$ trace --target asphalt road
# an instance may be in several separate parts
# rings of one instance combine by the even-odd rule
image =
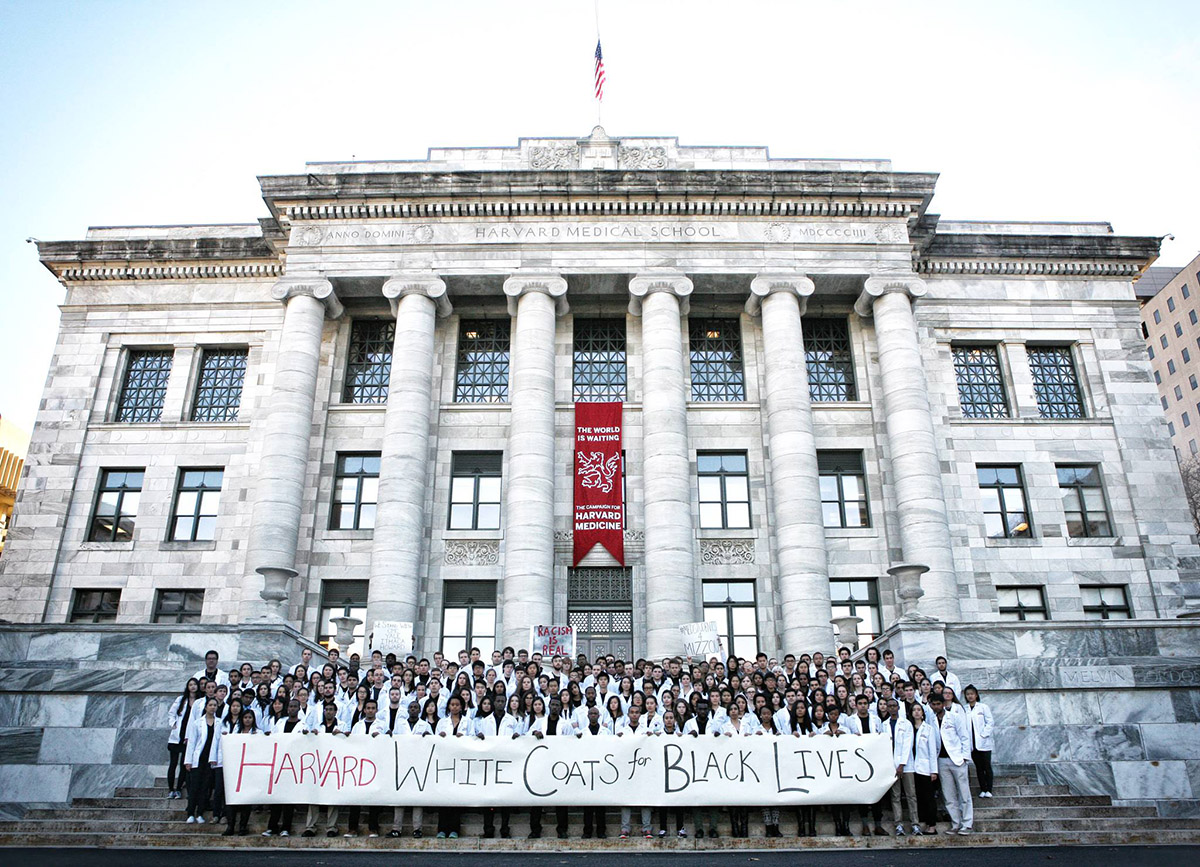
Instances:
[[[841,867],[926,867],[939,856],[931,849],[895,851],[832,851],[810,850],[802,853],[773,851],[685,852],[642,853],[622,852],[615,846],[611,853],[523,853],[519,852],[403,853],[403,862],[418,867],[476,867],[485,859],[489,867],[613,867],[614,863],[639,867],[681,867],[685,857],[689,866],[717,867],[792,867],[801,859],[806,867]],[[396,867],[397,852],[359,852],[340,850],[284,851],[199,849],[194,854],[172,849],[12,849],[0,849],[0,857],[6,864],[35,864],[39,867],[152,867],[193,863],[195,857],[211,864],[214,854],[222,867],[333,867],[353,863],[354,867]],[[1123,846],[1119,847],[1032,847],[948,849],[945,856],[958,863],[965,859],[995,867],[1095,867],[1099,864],[1120,864],[1124,867],[1160,867],[1165,863],[1200,864],[1200,846]]]

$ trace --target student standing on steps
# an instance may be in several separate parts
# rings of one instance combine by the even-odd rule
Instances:
[[[294,819],[295,805],[291,804],[284,805],[272,804],[270,810],[267,830],[263,832],[263,836],[268,837],[276,835],[283,837],[289,837],[291,833],[291,827]],[[303,732],[303,721],[300,715],[301,704],[298,698],[292,697],[288,703],[288,715],[272,729],[271,736],[276,737],[293,733],[298,734]],[[312,651],[307,651],[310,656]]]
[[[936,692],[930,693],[928,703],[938,728],[941,741],[938,762],[938,771],[943,799],[951,819],[950,831],[964,836],[970,834],[973,823],[973,806],[969,783],[967,759],[970,747],[969,722],[965,713],[946,711],[943,697]]]
[[[382,720],[377,717],[377,703],[375,699],[367,699],[364,705],[362,718],[355,723],[347,737],[373,738],[386,733],[386,728]],[[368,837],[377,838],[380,833],[379,819],[382,807],[372,804],[368,808]],[[356,837],[358,833],[361,807],[356,805],[350,808],[346,837]]]
[[[227,823],[223,836],[232,836],[236,834],[244,837],[248,832],[248,822],[252,807],[248,805],[230,805],[226,807]],[[261,730],[258,725],[255,711],[247,707],[241,713],[237,722],[230,730],[230,734],[261,735]],[[216,756],[212,763],[215,774],[223,774],[222,767],[222,759],[223,755],[222,742],[218,741],[216,747]]]
[[[201,696],[198,679],[194,677],[188,679],[181,696],[173,701],[168,720],[170,727],[168,741],[169,764],[167,778],[170,799],[178,799],[182,798],[182,790],[186,782],[186,772],[184,766],[187,744],[187,737],[193,713],[199,714],[203,709],[203,702],[196,704]]]
[[[994,743],[994,720],[990,708],[980,700],[979,692],[974,685],[968,685],[964,690],[964,697],[966,701],[971,733],[971,761],[975,765],[980,785],[980,798],[992,798],[993,778],[991,759]]]
[[[590,839],[594,834],[597,839],[606,839],[606,807],[584,807],[584,814],[582,839]],[[611,737],[609,731],[600,721],[600,708],[593,704],[587,708],[587,723],[575,733],[580,738],[599,737]]]
[[[186,753],[184,767],[188,774],[189,794],[187,808],[187,823],[204,824],[203,812],[208,809],[212,788],[213,774],[211,762],[215,755],[216,746],[220,741],[222,725],[216,714],[218,702],[215,698],[205,699],[204,713],[193,720],[188,733],[188,749]]]
[[[315,837],[316,829],[322,810],[325,814],[325,833],[327,837],[337,837],[337,821],[339,810],[338,806],[310,804],[307,812],[306,827],[302,837]],[[322,706],[322,714],[321,721],[314,727],[305,729],[305,733],[312,734],[337,734],[341,732],[338,716],[338,709],[336,703],[329,701]]]
[[[915,826],[918,820],[915,783],[913,774],[909,767],[912,761],[913,747],[913,724],[899,715],[900,706],[897,699],[891,697],[886,704],[888,717],[879,724],[883,733],[890,735],[897,778],[890,790],[890,797],[896,836],[904,836],[902,801],[902,795],[906,796],[908,800],[910,822]]]

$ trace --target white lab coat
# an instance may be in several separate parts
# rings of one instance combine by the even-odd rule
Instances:
[[[387,734],[387,728],[385,723],[378,716],[372,721],[368,722],[365,718],[361,718],[353,727],[350,733],[353,735],[376,735]]]
[[[985,703],[977,702],[974,707],[965,706],[974,736],[975,749],[982,751],[992,751],[994,747],[994,721],[992,713]]]
[[[630,722],[626,719],[622,719],[621,723],[617,730],[616,734],[620,736],[634,736],[647,735],[651,733],[649,728],[644,721],[639,720],[636,729],[631,726]]]
[[[416,724],[411,727],[410,734],[418,736],[431,735],[435,733],[434,727],[425,719],[421,719]]]
[[[710,716],[706,725],[705,736],[714,736],[721,733],[721,726],[720,721]],[[697,719],[694,717],[687,720],[684,725],[683,730],[684,734],[701,736]]]
[[[907,764],[905,770],[928,776],[937,773],[940,748],[940,740],[937,727],[926,720],[917,729],[914,736],[914,745],[911,763]]]
[[[598,731],[594,736],[590,729],[590,725],[586,724],[583,727],[576,730],[576,734],[585,737],[602,736],[607,737],[612,735],[601,722],[598,726]]]
[[[168,715],[168,723],[170,727],[168,739],[168,744],[177,744],[188,737],[185,726],[189,727],[196,714],[203,715],[204,703],[204,698],[197,699],[189,710],[185,700],[181,702],[181,698],[177,696],[171,700]]]
[[[898,768],[901,764],[907,766],[911,761],[913,750],[913,739],[914,735],[912,723],[904,717],[898,717],[896,725],[893,742],[893,761]],[[877,731],[892,738],[891,720],[881,720],[878,724]]]
[[[190,722],[187,738],[188,742],[184,763],[194,767],[199,764],[200,755],[207,739],[207,723],[204,715],[200,714]],[[214,723],[213,741],[210,748],[209,757],[210,764],[214,764],[222,733],[223,725],[218,718]]]
[[[958,701],[962,701],[961,682],[957,676],[948,670],[944,674],[937,671],[935,667],[929,678],[930,682],[942,681],[954,691],[955,696]]]
[[[215,681],[219,685],[224,685],[229,686],[230,682],[227,672],[223,671],[218,668],[213,678],[208,678]],[[203,677],[208,677],[204,668],[198,672],[191,676],[198,680]]]
[[[449,717],[445,717],[439,720],[435,734],[450,736],[460,735],[465,737],[474,735],[474,728],[470,719],[464,716],[460,718],[456,734],[453,722]]]
[[[747,724],[750,718],[739,718],[737,728],[728,718],[722,722],[720,733],[721,735],[738,736],[748,736],[753,734],[754,730]]]
[[[939,733],[942,745],[945,749],[950,760],[955,766],[960,766],[970,758],[970,733],[968,728],[969,724],[966,714],[960,713],[945,712],[939,728]],[[931,718],[936,722],[936,714]]]

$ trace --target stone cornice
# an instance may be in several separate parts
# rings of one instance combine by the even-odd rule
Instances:
[[[1141,262],[1131,261],[999,260],[953,260],[922,258],[916,267],[920,273],[928,275],[1037,276],[1097,277],[1132,280],[1139,276],[1151,260]]]
[[[864,283],[864,289],[854,305],[854,310],[860,317],[869,318],[873,316],[874,301],[888,293],[903,293],[911,300],[915,300],[927,294],[928,289],[924,281],[912,274],[896,273],[898,274],[882,274],[869,277]]]
[[[38,242],[38,253],[43,264],[62,281],[177,280],[256,278],[273,278],[283,274],[282,262],[269,243],[262,238],[213,237],[180,239],[149,238]]]
[[[44,263],[57,277],[67,282],[185,280],[270,279],[280,277],[285,267],[279,262],[263,263],[219,263],[207,265],[153,265],[109,266],[86,265],[77,267],[57,267],[51,263]]]
[[[1133,280],[1159,256],[1160,238],[1101,234],[1089,235],[976,234],[939,233],[935,230],[914,264],[919,273],[929,275],[1038,276],[1092,277]]]

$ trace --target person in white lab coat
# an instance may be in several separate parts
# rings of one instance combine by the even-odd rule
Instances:
[[[248,822],[252,807],[248,805],[226,805],[227,826],[222,835],[227,836],[239,835],[244,836],[248,834]],[[230,734],[262,735],[261,729],[258,725],[256,712],[249,708],[242,710],[237,721],[230,730]],[[211,761],[215,774],[222,774],[223,756],[222,740],[217,740],[215,751],[215,758]]]
[[[461,697],[452,694],[446,701],[446,717],[438,721],[436,734],[441,737],[470,737],[473,733],[472,723],[465,715],[465,710]],[[439,813],[437,838],[457,839],[461,831],[461,809],[452,807],[440,807]],[[428,702],[435,702],[434,697]]]
[[[908,768],[912,763],[914,729],[912,723],[900,714],[900,703],[894,696],[886,702],[887,718],[880,722],[879,731],[890,736],[893,749],[893,757],[897,778],[890,790],[890,799],[896,836],[904,836],[902,797],[907,795],[910,821],[914,826],[918,822],[915,782],[912,771]]]
[[[965,713],[954,713],[946,710],[943,697],[935,691],[929,695],[929,707],[938,727],[941,740],[938,763],[938,771],[944,803],[951,819],[950,832],[965,836],[971,833],[973,822],[973,807],[970,789],[967,763],[970,749],[970,739],[969,722]]]
[[[204,703],[204,713],[196,715],[190,724],[187,736],[187,748],[184,760],[184,767],[188,775],[188,786],[187,823],[204,824],[203,812],[209,808],[214,776],[211,763],[216,759],[216,750],[222,734],[222,724],[216,715],[218,702],[215,698],[207,698]]]
[[[172,700],[168,718],[169,731],[168,740],[169,763],[167,779],[170,799],[182,799],[182,790],[186,782],[186,772],[184,766],[184,759],[186,752],[188,730],[194,714],[202,713],[204,705],[199,688],[199,682],[196,677],[188,678],[181,696]]]
[[[388,733],[384,721],[377,716],[378,702],[374,699],[367,699],[364,704],[362,716],[354,724],[346,736],[358,738],[377,737]],[[379,819],[382,808],[378,805],[370,805],[368,809],[368,837],[377,838],[380,833]],[[350,808],[348,820],[348,830],[344,837],[354,837],[358,836],[361,807],[356,805]]]
[[[602,807],[585,807],[584,811],[582,839],[591,839],[594,834],[597,839],[606,839],[606,809]],[[587,708],[587,722],[581,727],[576,730],[576,736],[580,738],[601,737],[608,737],[612,735],[600,720],[600,707],[593,705]]]
[[[994,719],[990,708],[980,700],[979,692],[974,685],[968,685],[964,691],[964,698],[967,704],[967,712],[970,723],[971,743],[971,761],[975,765],[980,785],[980,798],[992,798],[993,776],[991,758],[994,745]]]
[[[923,705],[916,703],[910,709],[914,731],[913,753],[910,767],[913,773],[917,802],[917,815],[919,824],[912,825],[913,835],[937,834],[937,811],[935,789],[938,779],[938,757],[941,747],[939,731],[935,724],[927,719]]]

